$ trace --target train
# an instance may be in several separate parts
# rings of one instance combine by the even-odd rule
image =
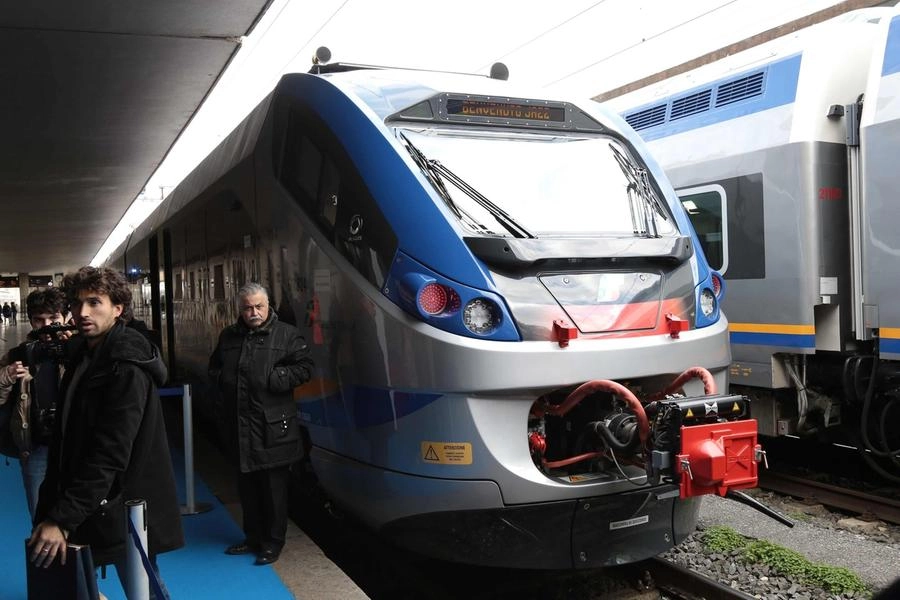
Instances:
[[[857,10],[608,101],[642,137],[665,170],[696,229],[708,260],[728,281],[727,311],[733,362],[730,368],[731,390],[751,397],[760,435],[766,438],[795,437],[856,448],[878,477],[900,482],[900,303],[900,235],[898,231],[900,175],[894,157],[900,146],[900,11],[896,6]]]
[[[171,193],[105,262],[129,274],[137,300],[136,312],[160,332],[171,374],[201,387],[218,332],[237,319],[236,292],[249,280],[266,285],[276,314],[303,332],[316,366],[312,380],[294,391],[306,446],[306,464],[331,503],[396,544],[428,557],[494,567],[561,569],[599,567],[638,561],[668,550],[695,530],[701,495],[733,496],[754,485],[764,457],[746,397],[725,392],[730,356],[727,320],[719,308],[726,289],[721,275],[710,267],[684,208],[640,137],[617,114],[598,104],[515,87],[497,64],[490,76],[388,68],[317,60],[310,72],[285,74],[266,97]]]

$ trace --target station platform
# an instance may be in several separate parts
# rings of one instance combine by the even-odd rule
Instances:
[[[182,517],[186,541],[184,548],[158,556],[160,572],[172,598],[211,599],[363,599],[368,598],[345,573],[330,560],[308,536],[293,523],[289,524],[286,544],[278,561],[271,565],[254,566],[254,555],[230,556],[223,553],[226,546],[243,539],[240,523],[240,509],[233,473],[212,444],[198,434],[194,440],[195,483],[194,492],[196,506],[206,503],[212,507],[210,511]],[[18,461],[0,456],[0,559],[4,564],[4,576],[0,578],[0,600],[27,600],[24,540],[29,537],[31,529]],[[31,326],[21,322],[14,326],[0,326],[0,355],[24,340]],[[114,568],[108,568],[106,579],[98,579],[100,591],[110,600],[126,600]],[[171,443],[171,450],[180,501],[186,503],[183,450],[177,443]],[[176,403],[175,410],[166,410],[170,441],[181,439],[180,420],[168,418],[168,414],[181,411],[181,396],[162,398],[165,404]]]

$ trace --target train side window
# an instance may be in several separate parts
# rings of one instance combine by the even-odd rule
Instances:
[[[678,195],[698,236],[701,245],[710,267],[724,274],[728,267],[728,223],[726,195],[724,188],[719,185],[708,185],[699,187],[677,190]]]
[[[397,249],[397,237],[365,183],[356,165],[341,142],[323,121],[303,108],[292,109],[287,117],[287,130],[282,157],[274,157],[274,165],[280,181],[328,240],[352,265],[376,287],[381,287]]]
[[[178,301],[183,300],[183,273],[179,272],[175,274],[175,279],[174,300]]]
[[[323,230],[330,236],[333,231],[338,208],[338,204],[340,196],[340,175],[337,168],[329,158],[325,157],[318,193],[317,206],[317,214],[320,219]]]
[[[323,156],[321,151],[301,130],[298,122],[292,118],[290,127],[285,146],[281,172],[279,178],[295,199],[310,213],[314,215],[322,170]]]
[[[318,190],[321,173],[323,157],[318,148],[304,135],[299,141],[299,154],[296,158],[296,179],[297,185],[301,193],[311,200],[315,198]]]
[[[189,274],[189,300],[196,300],[195,291],[195,274],[193,270]]]
[[[233,260],[231,270],[234,295],[236,295],[237,290],[246,283],[246,278],[244,274],[244,263],[240,260]]]
[[[213,281],[213,300],[225,300],[224,264],[218,264],[214,266]]]

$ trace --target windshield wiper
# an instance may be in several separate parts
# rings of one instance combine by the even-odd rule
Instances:
[[[486,233],[493,233],[485,226],[479,222],[456,203],[449,192],[446,188],[439,172],[434,169],[425,155],[401,132],[399,135],[405,142],[408,150],[416,163],[425,174],[453,214],[461,221],[465,223],[474,230]]]
[[[436,160],[430,158],[427,163],[442,176],[448,180],[459,189],[468,195],[483,208],[499,223],[509,231],[516,238],[536,238],[533,234],[514,220],[511,216],[446,167]]]
[[[640,167],[629,157],[624,154],[613,144],[608,144],[628,182],[627,190],[631,211],[634,235],[642,234],[648,237],[660,237],[655,220],[657,214],[665,220],[669,220],[657,196],[650,186],[649,177],[646,169]],[[640,203],[635,202],[635,197],[640,200]]]

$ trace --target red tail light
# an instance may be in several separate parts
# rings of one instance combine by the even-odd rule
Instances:
[[[722,288],[722,282],[718,275],[713,274],[711,278],[714,295],[718,298],[721,296]]]
[[[424,285],[419,292],[417,299],[417,303],[419,308],[422,312],[432,316],[454,312],[460,309],[460,299],[458,293],[451,288],[435,282]]]
[[[449,296],[445,287],[436,283],[431,283],[424,286],[419,293],[417,301],[420,309],[427,314],[436,315],[444,311],[447,307]]]

